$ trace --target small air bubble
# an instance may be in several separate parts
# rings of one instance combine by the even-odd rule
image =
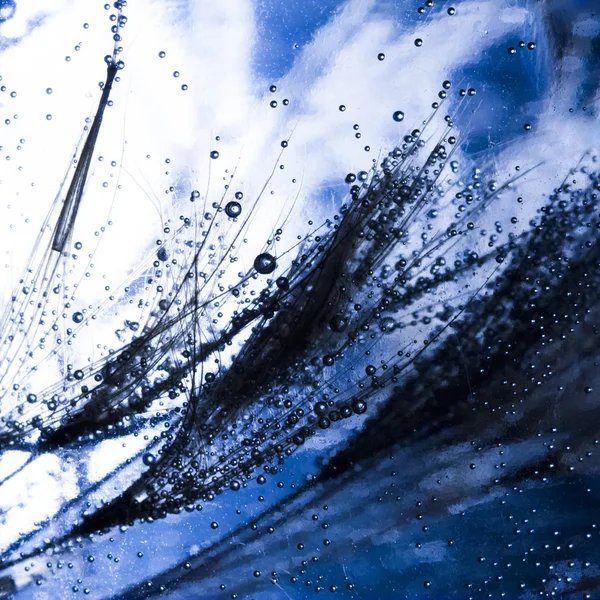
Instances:
[[[155,464],[156,460],[155,456],[149,453],[147,453],[143,455],[142,459],[143,463],[147,466],[151,466]]]
[[[157,257],[159,261],[165,262],[169,259],[169,255],[168,251],[164,248],[160,248],[157,252]]]

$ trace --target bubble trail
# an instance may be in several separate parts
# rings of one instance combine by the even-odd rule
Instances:
[[[570,367],[570,358],[562,356],[561,346],[551,341],[568,329],[579,313],[566,290],[577,289],[599,259],[597,244],[589,243],[594,235],[570,238],[569,233],[576,230],[599,210],[600,173],[582,171],[590,185],[575,192],[560,188],[543,211],[546,216],[514,247],[510,264],[494,284],[494,294],[473,301],[465,310],[465,319],[454,323],[454,332],[435,350],[413,362],[416,372],[397,385],[392,395],[345,446],[326,461],[318,475],[254,519],[255,527],[241,526],[198,554],[154,578],[150,583],[131,588],[127,593],[130,598],[153,597],[187,582],[213,578],[215,572],[231,569],[239,562],[231,543],[235,539],[240,548],[259,543],[267,550],[273,545],[264,539],[264,528],[268,525],[277,529],[296,519],[311,506],[323,504],[371,469],[366,465],[377,464],[391,453],[437,437],[436,445],[490,435],[490,447],[527,440],[557,407],[547,402],[547,393],[528,388],[507,393],[505,377],[514,377],[526,384],[528,378],[513,367],[514,359],[501,350],[509,346],[523,360],[543,360],[559,380]],[[560,454],[550,452],[544,456],[534,456],[489,483],[490,489],[518,485],[551,474],[567,478],[569,469],[548,468],[548,461],[560,462]],[[522,420],[514,431],[509,423],[501,425],[494,417],[493,412],[514,406],[520,397]],[[578,300],[591,308],[600,291],[600,277],[587,282],[585,296],[579,295]],[[587,324],[569,332],[576,340],[585,339],[585,329],[598,326],[598,306],[589,311]],[[591,448],[598,428],[592,423],[579,431],[582,449]],[[582,408],[561,406],[563,418],[579,420]],[[561,259],[582,243],[587,250],[570,263]],[[547,287],[543,297],[544,282],[561,281],[559,286]],[[498,398],[492,410],[482,398]],[[566,316],[560,320],[551,320],[553,311]],[[536,324],[546,319],[549,326],[541,329]],[[557,258],[556,262],[544,261],[548,256]],[[244,593],[257,591],[251,585]],[[466,364],[470,375],[465,378]]]
[[[372,384],[366,391],[361,383],[358,394],[338,391],[340,398],[334,403],[315,402],[314,391],[294,403],[283,403],[285,423],[281,442],[273,443],[279,437],[273,420],[255,432],[252,443],[227,444],[230,463],[224,477],[202,458],[202,448],[224,431],[231,411],[234,416],[247,406],[254,411],[261,394],[274,392],[273,383],[287,382],[280,393],[289,395],[289,386],[296,384],[293,373],[304,362],[300,372],[314,382],[312,386],[317,392],[325,387],[319,381],[330,360],[305,359],[308,350],[324,352],[333,337],[338,339],[331,356],[343,359],[343,351],[353,346],[358,332],[387,312],[392,314],[415,303],[422,294],[458,277],[464,268],[461,264],[442,273],[434,269],[435,278],[419,278],[416,287],[408,287],[408,270],[416,268],[424,270],[423,260],[431,270],[437,262],[437,252],[445,251],[466,223],[497,195],[484,193],[457,223],[452,223],[442,236],[434,236],[421,250],[415,250],[412,262],[400,261],[397,268],[401,274],[375,295],[373,284],[379,279],[364,265],[385,262],[385,252],[395,247],[388,242],[387,229],[409,242],[408,233],[400,233],[391,219],[375,219],[374,215],[388,215],[393,206],[406,207],[402,228],[409,228],[424,196],[423,168],[410,178],[400,149],[395,152],[399,160],[387,174],[383,171],[364,191],[353,190],[350,205],[332,232],[305,248],[286,275],[278,278],[273,294],[262,293],[252,308],[238,318],[236,333],[255,319],[265,320],[246,341],[233,365],[219,377],[208,378],[189,399],[178,434],[163,450],[162,456],[128,491],[89,517],[61,540],[53,542],[54,546],[77,536],[140,518],[153,520],[179,510],[184,504],[219,493],[235,478],[248,478],[255,468],[278,454],[290,453],[320,429],[328,428],[350,408],[350,415],[363,413],[372,398],[380,395],[388,383],[396,383],[406,368],[421,360],[424,350],[402,352],[383,366],[391,373],[375,377],[375,366],[365,367]],[[455,306],[456,317],[437,317],[448,322],[428,337],[426,347],[429,351],[446,333],[448,325],[460,329],[459,316],[465,311],[471,316],[476,293],[465,306]],[[366,316],[348,314],[339,298],[340,288],[350,295],[353,288],[363,297],[366,288]],[[180,472],[184,463],[199,471],[194,479],[173,477],[173,466]],[[319,419],[300,426],[309,400]],[[470,269],[483,267],[491,256],[467,260]],[[114,371],[105,370],[100,390],[112,384]],[[365,241],[362,236],[366,223],[378,234]],[[51,430],[45,423],[41,448],[52,438]],[[306,339],[290,332],[308,328],[313,331]],[[500,256],[520,246],[514,242],[500,249]],[[405,147],[406,157],[412,157],[417,148],[408,142]],[[164,490],[163,480],[169,480],[167,495],[156,496],[154,490]],[[425,164],[435,163],[441,149],[437,147]],[[83,418],[98,426],[97,415],[84,413]],[[328,464],[328,473],[339,469],[339,458]],[[196,366],[185,363],[175,380]],[[134,342],[128,347],[133,357],[137,355],[139,344]],[[393,423],[393,411],[383,410],[386,421]],[[196,425],[208,432],[205,440],[196,433]],[[285,326],[289,335],[283,338],[275,333]],[[346,342],[338,335],[350,327],[350,333]],[[270,444],[262,436],[261,431],[270,432]],[[22,553],[23,559],[36,555],[43,547],[31,554]],[[498,293],[491,297],[495,303],[504,297]],[[279,312],[277,305],[286,301],[285,311]],[[467,321],[466,331],[473,330],[473,321]],[[202,363],[207,355],[199,352],[197,356]],[[302,343],[303,338],[311,341],[309,348]],[[527,236],[518,241],[527,247]],[[323,342],[319,341],[322,330],[326,332]],[[244,387],[244,396],[239,395],[239,387]],[[366,447],[378,448],[371,441]],[[158,335],[153,331],[146,340]],[[339,288],[331,282],[343,282]],[[397,295],[403,288],[405,297]],[[199,483],[210,478],[212,483]],[[534,238],[528,244],[535,247]]]
[[[54,230],[55,201],[6,314],[0,359],[0,459],[25,451],[29,457],[0,478],[0,501],[10,495],[32,466],[57,458],[56,481],[77,480],[48,515],[19,528],[0,553],[0,594],[52,594],[64,583],[66,596],[81,591],[106,598],[192,597],[308,597],[327,590],[345,598],[379,598],[388,593],[410,598],[558,597],[589,600],[597,595],[600,558],[595,517],[599,405],[594,390],[598,360],[600,185],[597,156],[587,153],[546,200],[542,200],[543,149],[527,147],[540,156],[538,167],[499,177],[505,165],[463,157],[470,130],[456,133],[453,118],[472,112],[475,88],[462,89],[457,105],[445,100],[451,83],[445,79],[429,118],[409,129],[367,169],[348,173],[343,201],[303,226],[294,210],[302,195],[290,195],[292,207],[267,203],[287,154],[288,140],[257,193],[236,193],[237,173],[226,172],[224,191],[214,195],[210,178],[203,199],[194,182],[170,173],[172,208],[180,223],[168,219],[119,292],[95,308],[72,307],[75,294],[47,298],[55,284],[71,285],[74,278],[65,276],[70,244],[116,70],[113,53],[98,110]],[[95,355],[77,352],[61,378],[35,378],[35,371],[51,361],[67,361],[46,337],[62,316],[72,325],[63,340],[73,342],[84,326],[99,333],[113,304],[119,309],[116,347]],[[527,206],[528,224],[517,224],[521,187],[528,187],[537,210]],[[387,113],[397,129],[412,118],[406,101]],[[272,230],[261,233],[262,205],[281,209]],[[464,1],[458,9],[434,8],[453,20],[473,7]],[[331,112],[352,116],[353,103],[340,97]],[[213,170],[228,153],[221,147],[206,155]],[[379,68],[394,60],[394,50],[385,46],[385,62],[374,53]],[[180,538],[183,555],[171,556],[169,542]],[[419,33],[416,46],[433,47],[431,36]],[[88,467],[98,457],[109,465]],[[247,238],[258,239],[249,253]]]
[[[411,239],[409,232],[426,200],[431,203],[434,184],[442,172],[436,169],[431,177],[424,173],[446,155],[444,147],[439,144],[417,171],[411,165],[419,149],[418,136],[413,136],[385,160],[383,168],[364,189],[353,185],[349,205],[329,224],[329,230],[304,246],[289,270],[261,292],[258,299],[231,321],[231,338],[252,322],[259,321],[228,370],[186,393],[188,399],[179,419],[179,430],[162,450],[161,458],[127,491],[87,519],[67,537],[140,518],[155,519],[180,510],[183,505],[223,490],[234,477],[246,477],[267,458],[290,453],[320,429],[325,429],[340,418],[363,413],[368,405],[363,398],[353,397],[349,389],[338,390],[337,410],[321,410],[314,394],[334,384],[336,377],[320,381],[331,356],[342,362],[346,350],[354,347],[360,330],[368,331],[373,318],[380,319],[378,311],[393,312],[411,305],[426,292],[457,276],[459,271],[448,270],[430,279],[422,278],[414,289],[407,287],[404,299],[399,293],[406,280],[398,276],[384,287],[375,283],[380,279],[364,266],[381,264],[395,247],[390,239]],[[246,411],[256,412],[266,394],[271,394],[279,387],[278,395],[291,399],[267,402],[268,415],[265,425],[244,434],[237,441],[224,443],[230,462],[224,476],[216,476],[222,469],[203,459],[203,448],[214,444],[219,435],[228,440],[227,428]],[[449,229],[416,248],[410,263],[401,262],[400,272],[431,267],[447,245],[455,243],[459,227],[496,197],[487,193]],[[108,401],[103,410],[128,398],[131,388],[124,382],[131,377],[136,387],[146,373],[130,373],[117,364],[113,370],[107,362],[103,367],[101,381],[90,398],[92,406]],[[197,369],[214,349],[226,342],[222,335],[215,344],[188,347],[189,360],[144,396],[152,399],[184,378]],[[169,329],[182,326],[179,317],[165,327],[159,320],[158,328],[136,340],[121,355],[125,367],[136,358],[146,342]],[[41,449],[65,439],[62,427],[52,434],[52,420],[41,421]],[[416,354],[401,352],[383,367],[396,376],[410,365]],[[97,411],[87,411],[86,394],[80,397],[84,407],[78,419],[79,428],[86,422],[97,429],[102,422]],[[168,474],[186,464],[198,473],[196,477],[179,480]],[[364,308],[354,304],[354,317],[346,307],[347,298],[356,293],[363,298],[367,289]],[[384,390],[389,377],[382,375],[373,389]],[[338,314],[345,314],[346,327],[340,330]],[[431,334],[432,343],[445,332],[444,328]],[[283,428],[272,416],[282,411]],[[107,393],[118,380],[118,394]],[[311,404],[320,420],[316,421],[309,411]],[[377,234],[364,237],[365,226]],[[374,367],[366,367],[367,377],[373,376]],[[165,346],[158,348],[158,357],[164,356]],[[307,382],[314,390],[306,393]],[[165,478],[171,482],[165,491]],[[328,347],[331,354],[321,355]],[[18,428],[21,435],[28,429]]]

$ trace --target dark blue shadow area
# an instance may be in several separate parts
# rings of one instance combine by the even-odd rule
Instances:
[[[465,600],[469,598],[523,598],[524,590],[536,592],[537,597],[583,598],[574,591],[580,584],[584,590],[586,580],[597,576],[593,566],[600,558],[600,552],[597,504],[598,477],[592,477],[533,487],[526,483],[521,489],[505,490],[503,494],[457,514],[441,516],[437,520],[428,519],[429,530],[426,537],[421,532],[421,522],[415,521],[402,529],[397,541],[357,548],[353,555],[344,557],[343,565],[320,562],[320,573],[333,580],[342,580],[345,572],[364,573],[351,592],[342,585],[337,591],[336,597],[387,600]],[[419,560],[415,546],[415,539],[436,548],[436,556]],[[318,597],[310,590],[300,590],[297,598]],[[358,517],[354,524],[358,529],[365,525]],[[391,507],[382,504],[382,514]]]
[[[578,100],[588,109],[587,104],[594,102],[597,98],[598,83],[600,82],[600,36],[595,36],[590,43],[590,51],[584,62],[586,69],[586,76],[582,84]],[[597,105],[591,109],[597,113],[598,109]],[[600,19],[600,6],[599,4],[598,18]]]
[[[256,6],[256,16],[258,27],[258,39],[254,59],[254,67],[260,76],[274,81],[283,76],[291,67],[300,48],[310,41],[316,31],[330,20],[338,7],[345,3],[340,0],[304,0],[300,2],[280,2],[276,0],[262,0]]]
[[[534,131],[541,103],[551,83],[547,55],[536,49],[530,50],[526,46],[522,48],[518,46],[519,41],[530,42],[524,31],[519,39],[517,32],[491,48],[479,61],[464,66],[454,77],[455,81],[463,80],[461,88],[474,88],[481,103],[474,116],[467,113],[455,119],[459,127],[468,129],[469,134],[462,150],[468,153],[474,153],[489,149],[526,134],[525,126],[529,124]],[[508,51],[509,47],[515,48],[516,52],[510,55]]]

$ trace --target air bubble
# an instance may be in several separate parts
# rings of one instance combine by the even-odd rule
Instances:
[[[225,212],[229,217],[234,218],[238,217],[242,213],[242,208],[240,203],[235,201],[231,201],[226,204],[225,208]]]
[[[270,274],[275,270],[276,266],[276,259],[271,255],[267,253],[262,253],[257,256],[254,261],[254,267],[256,271],[260,274]]]

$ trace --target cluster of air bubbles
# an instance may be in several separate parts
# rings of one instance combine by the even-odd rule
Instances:
[[[203,237],[192,238],[194,219],[181,214],[181,229],[163,224],[166,239],[157,241],[156,260],[140,280],[148,296],[139,302],[139,317],[127,316],[117,334],[123,344],[94,364],[65,367],[65,377],[55,389],[13,388],[30,406],[24,404],[1,423],[8,439],[24,438],[33,431],[47,448],[138,431],[137,427],[162,427],[160,435],[137,457],[147,469],[116,501],[83,518],[89,531],[142,518],[149,522],[173,513],[198,510],[224,490],[238,491],[255,483],[267,489],[268,475],[281,472],[285,459],[313,435],[364,413],[374,404],[373,420],[356,434],[367,438],[360,451],[385,448],[387,431],[397,437],[425,435],[446,418],[476,409],[489,410],[487,400],[478,404],[476,393],[485,379],[488,357],[512,356],[513,346],[524,347],[505,322],[513,299],[506,291],[497,306],[487,288],[480,298],[472,283],[500,267],[516,281],[521,271],[511,268],[513,255],[523,260],[522,271],[549,296],[564,277],[571,276],[571,252],[559,260],[535,247],[536,235],[545,236],[544,218],[554,218],[561,230],[560,242],[567,238],[567,227],[548,209],[528,239],[527,254],[523,254],[501,220],[480,228],[477,219],[505,189],[484,170],[445,179],[445,167],[459,175],[459,162],[451,159],[456,137],[445,132],[417,168],[417,153],[425,147],[425,127],[418,125],[380,162],[346,175],[347,203],[314,233],[299,236],[298,252],[285,268],[280,249],[282,229],[277,229],[253,262],[238,273],[234,283],[227,283],[219,258],[237,259],[234,248],[221,241],[242,231],[253,213],[241,190],[212,204],[213,210],[200,216]],[[556,315],[543,311],[541,290],[525,287],[514,313],[525,323],[543,322],[542,346],[551,328],[560,333]],[[93,319],[92,307],[71,300],[65,305],[63,317],[87,330]],[[222,349],[242,341],[229,370],[219,361]],[[578,300],[584,305],[586,285],[594,285],[586,269]],[[508,277],[498,276],[490,285],[511,291]],[[452,83],[446,79],[437,95],[444,101]],[[466,386],[462,364],[474,365]],[[56,420],[45,420],[41,410],[56,411]],[[404,111],[394,111],[393,121],[404,122]],[[573,209],[582,224],[592,217]],[[122,28],[127,20],[120,15],[113,20]],[[189,202],[199,200],[200,193],[193,189]],[[445,115],[446,128],[454,126],[452,116]],[[116,55],[106,57],[109,67],[116,61]],[[211,520],[210,528],[217,531],[220,523]],[[459,93],[474,96],[474,87]],[[538,271],[526,269],[537,260]],[[414,381],[407,373],[415,366]],[[243,224],[232,222],[243,214]],[[428,589],[433,583],[418,579]],[[119,12],[126,2],[116,2]]]
[[[279,105],[278,104],[277,100],[270,100],[269,104],[271,108],[275,108]],[[276,85],[270,85],[269,88],[269,92],[274,93],[276,93],[278,89]],[[289,105],[289,99],[287,98],[283,98],[282,103],[285,107]]]
[[[425,7],[424,6],[419,7],[417,10],[417,11],[419,14],[423,14],[427,11],[426,10],[425,8],[426,7],[430,9],[433,5],[433,0],[426,0],[425,3]]]
[[[524,41],[519,41],[518,46],[519,48],[523,48],[527,47],[527,49],[531,50],[535,50],[536,46],[535,42],[531,41],[526,44]],[[518,50],[514,47],[512,46],[508,48],[508,54],[511,55],[515,55],[517,51]]]

